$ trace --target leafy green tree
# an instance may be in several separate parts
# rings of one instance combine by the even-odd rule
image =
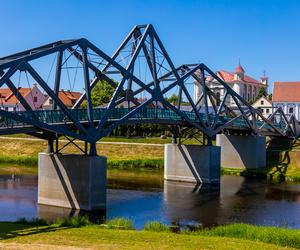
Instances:
[[[172,94],[172,96],[168,98],[167,97],[167,101],[168,101],[174,105],[177,105],[179,100],[179,98],[176,94]]]
[[[269,96],[268,95],[266,87],[260,87],[260,89],[259,89],[256,97],[254,101],[250,102],[250,104],[254,103],[260,98],[264,96],[265,97]]]
[[[272,101],[272,93],[268,95],[268,100],[271,101]]]
[[[115,88],[110,85],[107,81],[99,81],[96,85],[92,90],[91,93],[91,97],[92,103],[94,107],[109,103],[110,99],[111,99],[113,94],[115,90]],[[87,106],[86,100],[82,106],[86,108]]]
[[[265,97],[267,97],[267,94],[266,87],[261,87],[259,90],[257,95],[254,101],[254,102],[258,100],[259,99],[264,96]]]

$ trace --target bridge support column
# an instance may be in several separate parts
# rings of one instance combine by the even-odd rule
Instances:
[[[167,180],[188,182],[209,183],[220,183],[220,147],[214,146],[210,146],[188,145],[165,144],[164,169],[164,178]]]
[[[106,157],[100,156],[72,155],[73,154],[66,155],[51,153],[39,153],[38,170],[38,204],[49,205],[74,209],[93,210],[106,209],[106,173],[107,161]]]
[[[247,135],[249,136],[227,135],[221,134],[216,137],[216,144],[221,147],[221,166],[226,168],[247,169],[249,168],[254,169],[264,167],[266,167],[266,137],[260,136],[253,136]]]

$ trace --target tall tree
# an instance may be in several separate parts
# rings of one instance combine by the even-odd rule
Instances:
[[[264,96],[265,97],[267,97],[267,94],[266,87],[260,87],[259,91],[254,101],[254,102],[258,100],[259,99]]]
[[[91,100],[94,107],[109,103],[110,99],[111,99],[115,89],[106,81],[99,81],[93,89],[92,88],[91,95]],[[82,106],[85,107],[87,106],[86,102],[84,102]]]
[[[167,102],[168,101],[174,105],[177,105],[179,100],[179,98],[176,94],[172,94],[171,97],[167,98]]]

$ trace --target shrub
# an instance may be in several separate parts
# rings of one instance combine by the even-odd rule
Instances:
[[[107,224],[108,228],[115,229],[134,230],[133,221],[131,219],[125,218],[115,218],[108,221],[107,220],[106,226]]]
[[[164,162],[163,159],[136,159],[132,160],[109,160],[108,163],[108,169],[121,169],[125,170],[130,169],[135,169],[139,170],[143,169],[162,170],[164,166]]]
[[[87,215],[83,215],[85,216],[80,216],[76,217],[66,218],[58,222],[59,226],[66,227],[77,227],[75,228],[86,226],[91,224]]]
[[[145,232],[146,231],[161,232],[170,232],[170,228],[166,225],[162,223],[155,221],[150,221],[152,222],[148,222],[144,227]]]

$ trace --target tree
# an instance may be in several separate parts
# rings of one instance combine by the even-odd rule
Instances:
[[[173,104],[173,105],[177,105],[179,100],[179,98],[176,94],[172,94],[172,96],[168,98],[167,97],[167,101]]]
[[[111,99],[113,94],[115,90],[115,88],[110,85],[107,81],[99,81],[93,89],[92,88],[91,94],[91,98],[92,104],[94,107],[109,103],[110,99]],[[87,105],[86,101],[85,101],[82,106],[85,107],[87,107]]]
[[[271,101],[272,101],[272,93],[268,95],[268,100]]]
[[[266,87],[261,87],[259,90],[259,91],[254,101],[254,102],[261,98],[262,97],[267,97],[267,94]]]

